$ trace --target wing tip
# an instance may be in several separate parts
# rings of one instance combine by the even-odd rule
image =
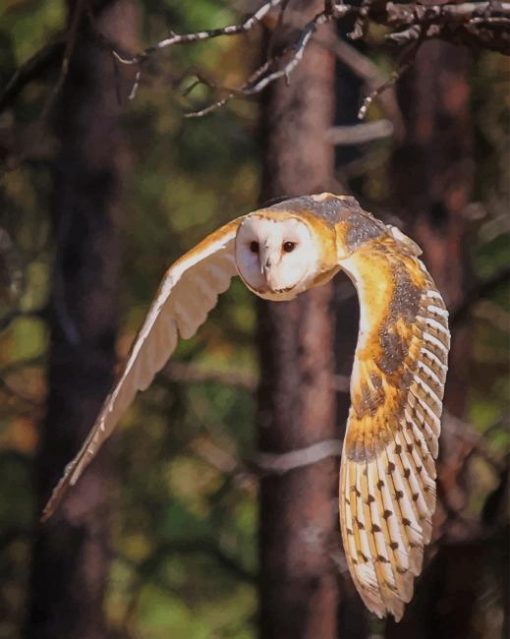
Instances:
[[[399,565],[392,562],[393,570],[396,582],[392,585],[376,576],[376,560],[373,553],[366,553],[366,559],[360,566],[357,561],[353,561],[354,553],[350,538],[347,534],[345,518],[347,514],[345,509],[350,506],[346,500],[345,490],[348,485],[347,481],[352,471],[357,478],[362,466],[344,458],[342,461],[341,476],[340,511],[340,521],[348,565],[355,586],[361,598],[368,609],[380,619],[390,615],[394,617],[396,623],[400,621],[404,615],[406,606],[412,599],[415,587],[415,578],[421,573],[424,547],[429,541],[427,533],[420,542],[406,543],[408,564],[404,573],[400,574]],[[401,486],[394,486],[395,498]],[[381,503],[382,507],[386,506],[386,493]],[[388,533],[395,539],[395,531],[389,529]],[[391,501],[392,506],[399,507],[399,499],[395,504]],[[386,471],[384,466],[382,475],[386,476]],[[370,494],[371,487],[369,482],[368,489]],[[433,528],[429,521],[429,529]],[[366,521],[363,528],[367,529]],[[349,480],[353,483],[353,477]],[[415,543],[420,545],[415,547]]]
[[[369,611],[380,619],[384,619],[391,615],[392,615],[396,623],[400,622],[405,612],[406,604],[410,602],[399,599],[395,594],[390,597],[385,597],[383,602],[380,597],[380,593],[377,593],[379,597],[379,601],[375,601],[373,597],[362,587],[360,587],[359,581],[355,580],[358,592],[362,600]]]
[[[42,524],[46,523],[52,516],[58,508],[68,489],[75,484],[81,473],[80,465],[72,461],[65,469],[64,474],[54,488],[49,498],[44,507],[39,520]]]
[[[55,488],[43,509],[43,510],[39,519],[40,523],[44,524],[50,519],[57,509],[61,501],[63,484],[62,485],[62,480]]]

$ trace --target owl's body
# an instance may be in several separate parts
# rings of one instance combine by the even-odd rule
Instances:
[[[227,289],[232,276],[239,275],[249,289],[261,297],[276,301],[290,300],[306,290],[327,283],[340,269],[345,271],[356,286],[360,301],[360,327],[351,382],[351,407],[344,441],[340,477],[339,513],[346,557],[356,587],[368,607],[380,616],[390,612],[398,620],[412,595],[414,577],[421,572],[424,545],[430,541],[435,503],[435,469],[449,341],[446,306],[419,257],[420,250],[409,238],[363,211],[354,198],[325,193],[288,200],[237,219],[216,231],[177,261],[166,274],[120,378],[77,458],[67,467],[44,512],[46,519],[109,435],[138,390],[146,388],[174,350],[179,336],[186,338],[193,335],[215,305],[218,294]]]

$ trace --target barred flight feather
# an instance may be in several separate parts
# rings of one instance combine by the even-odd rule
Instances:
[[[47,519],[54,511],[68,487],[75,483],[105,440],[109,437],[115,426],[139,390],[145,390],[176,348],[179,336],[185,338],[191,337],[206,319],[209,312],[216,304],[219,295],[229,287],[230,281],[237,271],[233,256],[233,246],[239,222],[239,218],[214,232],[181,258],[167,271],[144,323],[135,341],[123,372],[117,384],[105,401],[101,412],[77,456],[66,468],[63,476],[53,491],[43,513],[42,520]]]
[[[425,267],[406,244],[404,251],[399,237],[382,237],[369,242],[339,263],[355,282],[360,299],[361,325],[351,383],[351,406],[344,444],[340,482],[340,522],[348,564],[355,584],[366,605],[380,617],[390,613],[398,620],[402,617],[405,605],[412,597],[415,577],[422,571],[424,547],[432,537],[432,517],[435,507],[435,470],[449,343],[448,314],[442,299]]]

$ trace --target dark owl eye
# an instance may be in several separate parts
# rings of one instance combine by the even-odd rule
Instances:
[[[249,248],[252,253],[258,254],[259,250],[259,243],[255,241],[251,241],[249,245]]]
[[[295,242],[287,241],[283,243],[282,247],[284,252],[289,253],[293,251],[296,245],[296,243]]]

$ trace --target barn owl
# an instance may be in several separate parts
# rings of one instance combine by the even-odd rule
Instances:
[[[175,262],[166,273],[121,374],[83,446],[56,487],[44,511],[43,520],[50,516],[69,487],[73,485],[113,430],[138,390],[145,390],[173,352],[179,338],[192,337],[236,274],[254,294],[272,301],[291,300],[304,291],[327,283],[340,269],[346,272],[357,288],[360,304],[360,325],[351,380],[351,404],[342,453],[339,490],[340,525],[347,562],[354,582],[367,607],[381,617],[391,612],[398,621],[412,596],[413,582],[422,569],[424,546],[431,540],[431,519],[435,506],[435,470],[449,342],[448,315],[442,298],[420,258],[420,247],[394,227],[386,225],[362,209],[354,198],[327,193],[290,199],[237,218],[216,231]]]

